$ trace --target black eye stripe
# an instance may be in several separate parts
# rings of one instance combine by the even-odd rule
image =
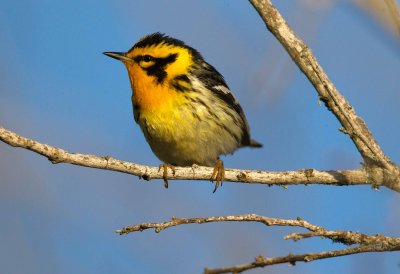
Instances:
[[[142,62],[143,61],[147,62],[154,61],[155,61],[156,58],[152,57],[154,56],[148,55],[140,55],[135,57],[132,59],[138,63]]]
[[[134,57],[134,61],[138,63],[138,65],[141,61],[150,62],[145,60],[149,58],[150,56],[150,61],[152,61],[155,63],[150,66],[145,68],[141,68],[146,71],[146,73],[150,76],[154,76],[158,79],[157,80],[158,83],[162,83],[165,78],[166,78],[167,74],[165,70],[164,70],[167,65],[176,61],[179,54],[175,53],[169,55],[165,57],[155,57],[148,55],[141,55]]]
[[[171,54],[166,57],[154,57],[150,55],[146,54],[147,55],[138,55],[132,59],[138,63],[142,61],[148,62],[153,61],[160,66],[164,66],[170,63],[172,63],[177,60],[178,54],[176,53],[172,54]]]

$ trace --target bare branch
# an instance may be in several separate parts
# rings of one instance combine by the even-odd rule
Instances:
[[[163,178],[163,173],[158,167],[146,166],[114,159],[109,156],[100,156],[74,153],[70,153],[62,149],[32,140],[0,127],[0,140],[12,146],[24,148],[30,150],[46,157],[54,164],[61,163],[66,163],[93,168],[115,171],[135,175],[146,180],[157,179]],[[321,171],[313,169],[300,170],[296,171],[278,172],[251,170],[229,169],[225,169],[225,181],[247,183],[251,183],[283,186],[304,184],[305,185],[317,184],[334,185],[366,185],[370,184],[366,173],[363,168],[355,170]],[[168,174],[168,180],[209,180],[213,171],[210,167],[193,166],[191,167],[176,167],[174,174]]]
[[[392,163],[384,153],[365,123],[355,112],[353,108],[343,96],[339,92],[323,70],[308,47],[293,31],[286,22],[279,12],[273,5],[270,0],[249,0],[264,21],[268,29],[278,40],[286,50],[296,64],[314,86],[320,97],[327,107],[336,117],[343,126],[342,132],[347,133],[356,146],[365,161],[370,178],[374,181],[379,177],[377,181],[381,181],[387,187],[400,192],[400,168]]]
[[[192,223],[200,224],[212,222],[258,222],[264,224],[268,226],[293,226],[306,228],[311,231],[318,231],[322,228],[311,224],[306,221],[299,218],[295,220],[291,220],[272,218],[267,217],[254,214],[248,214],[246,215],[220,216],[215,217],[193,218],[180,218],[172,217],[171,221],[169,221],[158,223],[144,223],[137,225],[126,227],[116,231],[117,233],[121,234],[127,234],[132,232],[141,231],[148,229],[154,229],[157,233],[165,229],[179,225],[188,224],[194,224]]]
[[[252,269],[257,268],[261,268],[266,266],[287,263],[294,265],[298,262],[310,262],[316,260],[351,255],[360,253],[375,252],[397,251],[400,250],[400,246],[372,245],[364,245],[360,246],[339,250],[319,252],[317,253],[309,253],[297,255],[291,254],[284,256],[280,257],[268,258],[261,256],[257,256],[254,262],[247,263],[223,268],[217,268],[211,269],[207,268],[204,270],[204,274],[236,273],[240,273]]]
[[[311,232],[305,233],[291,233],[284,238],[296,241],[307,238],[316,237],[325,238],[348,245],[358,244],[363,245],[378,245],[380,244],[400,246],[400,238],[389,237],[377,234],[378,235],[373,236],[356,232],[338,230],[334,231],[327,230],[323,227],[312,224],[298,217],[296,220],[288,219],[273,218],[254,214],[247,214],[245,215],[236,215],[220,216],[204,217],[182,218],[177,218],[174,216],[168,221],[157,223],[146,223],[125,227],[115,231],[121,235],[149,229],[154,229],[156,233],[168,228],[180,225],[191,224],[201,224],[213,222],[256,222],[261,223],[267,226],[281,226],[300,227],[305,228]]]
[[[290,254],[282,257],[266,258],[262,256],[257,256],[254,262],[224,268],[212,269],[206,269],[205,273],[209,274],[214,273],[239,273],[251,269],[275,264],[288,263],[294,264],[299,261],[308,262],[315,260],[348,255],[359,253],[371,252],[400,251],[400,238],[388,237],[380,235],[373,236],[356,232],[346,231],[331,231],[319,226],[314,225],[306,221],[299,218],[295,220],[281,219],[267,217],[254,214],[249,214],[245,215],[221,216],[210,217],[190,218],[180,218],[172,217],[171,221],[156,223],[144,223],[127,227],[115,231],[121,235],[153,228],[157,233],[165,229],[180,225],[191,224],[200,224],[212,222],[258,222],[268,226],[288,226],[305,228],[311,232],[304,233],[291,233],[283,239],[299,240],[312,237],[317,237],[324,238],[347,245],[352,245],[356,244],[360,246],[340,250],[319,252],[320,253],[310,253],[298,255]]]

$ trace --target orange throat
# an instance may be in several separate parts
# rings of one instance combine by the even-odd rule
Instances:
[[[159,111],[166,107],[171,106],[173,99],[177,99],[177,95],[175,91],[168,88],[168,83],[163,82],[161,83],[157,83],[156,77],[150,76],[137,65],[128,65],[127,67],[131,85],[132,91],[132,104],[139,108],[141,112],[150,112]]]

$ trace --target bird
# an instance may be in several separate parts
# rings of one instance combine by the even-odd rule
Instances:
[[[108,56],[121,61],[127,69],[132,91],[132,103],[134,119],[141,129],[154,154],[164,163],[159,166],[163,168],[164,187],[168,188],[167,169],[171,168],[175,172],[175,166],[183,167],[196,165],[214,167],[210,180],[215,182],[214,193],[225,178],[225,169],[220,156],[230,154],[242,147],[261,148],[262,144],[250,138],[250,129],[243,110],[222,76],[212,65],[205,61],[198,51],[181,40],[172,37],[162,33],[157,32],[141,38],[128,52],[103,52]]]

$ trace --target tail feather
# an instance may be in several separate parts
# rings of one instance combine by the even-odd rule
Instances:
[[[260,148],[264,146],[260,143],[252,139],[250,139],[249,147]]]

